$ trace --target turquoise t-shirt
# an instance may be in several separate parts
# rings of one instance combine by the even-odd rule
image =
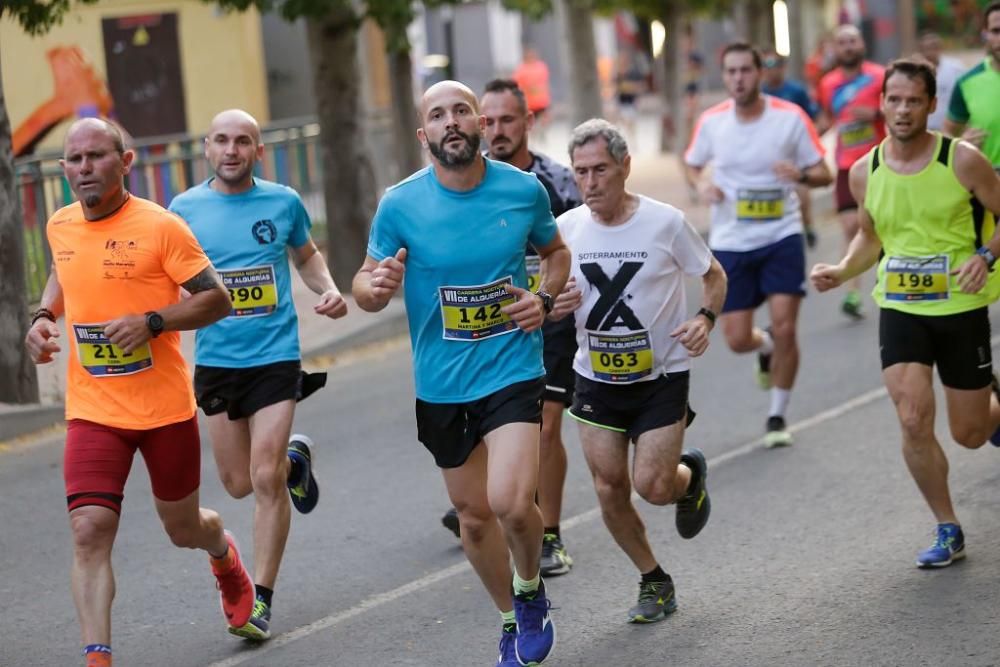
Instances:
[[[407,248],[404,294],[412,344],[416,394],[420,400],[435,403],[461,403],[477,400],[517,382],[543,376],[541,332],[525,333],[499,312],[502,306],[514,300],[503,291],[502,280],[528,289],[524,250],[528,242],[537,247],[549,244],[558,232],[545,189],[534,175],[487,158],[483,181],[471,191],[457,192],[442,187],[429,166],[389,189],[381,200],[372,225],[367,254],[378,261],[394,254],[401,248]]]
[[[288,187],[260,179],[254,179],[254,186],[248,191],[230,196],[212,190],[207,181],[177,196],[168,208],[186,220],[228,289],[233,302],[233,309],[228,317],[196,331],[196,361],[197,365],[230,368],[247,368],[283,361],[294,361],[300,358],[297,318],[292,295],[287,249],[300,247],[309,240],[310,219],[298,194]]]

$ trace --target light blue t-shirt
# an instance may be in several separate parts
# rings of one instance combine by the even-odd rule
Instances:
[[[535,176],[503,163],[487,159],[483,181],[471,191],[457,192],[442,187],[429,166],[389,189],[381,201],[373,221],[367,253],[377,261],[393,255],[401,248],[407,248],[404,293],[413,352],[416,396],[423,401],[435,403],[462,403],[477,400],[515,383],[543,376],[541,332],[525,333],[499,313],[501,306],[513,299],[504,295],[500,281],[505,279],[526,290],[528,286],[524,250],[528,242],[537,247],[549,244],[558,232],[545,189]]]
[[[247,368],[283,361],[300,360],[297,319],[292,294],[287,249],[300,247],[308,241],[311,222],[298,194],[286,186],[255,178],[253,187],[246,192],[229,195],[212,190],[207,181],[177,196],[168,208],[186,220],[228,289],[233,302],[233,309],[229,316],[196,332],[196,365],[226,368]]]

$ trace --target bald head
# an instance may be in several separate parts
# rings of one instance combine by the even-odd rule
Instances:
[[[218,113],[211,122],[208,134],[209,138],[218,131],[223,131],[227,134],[245,134],[251,137],[256,145],[261,142],[261,134],[259,125],[256,119],[246,111],[239,109],[230,109]]]
[[[67,131],[64,141],[64,156],[68,147],[82,136],[99,136],[103,135],[110,139],[115,150],[119,153],[124,153],[125,149],[123,135],[118,127],[104,118],[83,118],[73,122]]]
[[[427,115],[432,109],[438,108],[451,107],[455,101],[463,100],[469,104],[475,114],[479,113],[478,99],[472,89],[460,82],[452,80],[445,80],[437,83],[428,88],[421,98],[420,109],[422,123],[426,121]]]

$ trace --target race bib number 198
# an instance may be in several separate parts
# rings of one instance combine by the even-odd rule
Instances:
[[[512,304],[517,300],[505,291],[504,285],[512,283],[512,278],[508,276],[488,284],[475,286],[443,286],[439,288],[439,293],[443,330],[443,338],[447,340],[478,341],[494,336],[508,333],[516,329],[516,324],[501,310],[504,306]]]
[[[153,363],[149,342],[128,353],[124,352],[120,347],[110,342],[103,333],[104,329],[103,325],[75,324],[72,328],[75,338],[81,364],[90,375],[97,377],[104,377],[128,375],[144,371],[152,367]]]
[[[230,295],[232,306],[231,317],[241,317],[264,316],[269,315],[275,311],[277,306],[277,296],[275,276],[273,267],[269,265],[236,269],[217,270]]]
[[[950,298],[949,258],[946,254],[928,257],[889,257],[886,261],[884,273],[884,289],[886,299],[896,301],[931,301],[946,300]]]

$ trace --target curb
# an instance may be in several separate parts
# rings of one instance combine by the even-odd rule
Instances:
[[[405,309],[401,309],[399,312],[379,317],[378,320],[340,339],[320,344],[310,348],[303,348],[301,355],[304,361],[316,357],[334,356],[375,343],[383,342],[407,333],[408,327]],[[31,435],[35,433],[62,423],[65,418],[65,406],[61,403],[20,405],[0,404],[0,442]]]

